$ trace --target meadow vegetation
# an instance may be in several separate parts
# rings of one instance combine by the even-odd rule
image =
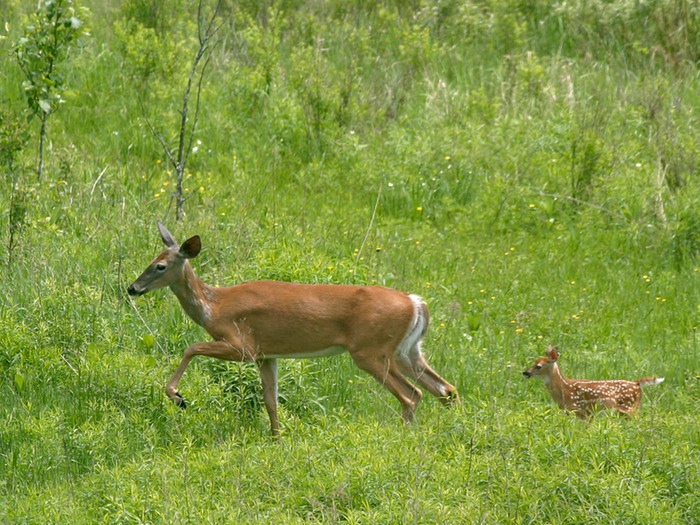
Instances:
[[[588,1],[444,0],[223,1],[201,85],[196,127],[183,180],[185,216],[176,221],[176,174],[160,143],[177,144],[184,90],[198,45],[197,3],[184,0],[64,1],[82,21],[79,38],[66,43],[60,64],[60,98],[46,120],[13,51],[32,22],[36,2],[0,0],[0,261],[0,522],[9,524],[180,523],[418,523],[695,524],[700,522],[700,355],[698,350],[700,254],[700,6],[673,0]],[[258,279],[384,285],[422,295],[433,315],[424,348],[431,365],[461,392],[462,406],[448,412],[427,395],[412,426],[401,425],[397,401],[346,357],[280,363],[281,439],[270,439],[255,366],[202,360],[193,362],[180,385],[191,406],[184,412],[168,401],[162,389],[187,345],[206,338],[167,289],[132,301],[125,289],[162,248],[155,225],[160,218],[179,240],[200,233],[204,251],[192,263],[205,282],[222,285]],[[558,410],[541,384],[524,379],[522,372],[550,341],[560,348],[560,366],[568,377],[603,379],[665,376],[665,383],[646,390],[639,416],[628,420],[602,413],[588,424]],[[46,122],[43,176],[36,177],[42,119]]]

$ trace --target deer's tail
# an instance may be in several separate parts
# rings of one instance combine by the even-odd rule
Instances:
[[[658,384],[664,381],[664,377],[645,377],[643,378],[642,378],[637,381],[639,385],[643,387],[645,386]]]

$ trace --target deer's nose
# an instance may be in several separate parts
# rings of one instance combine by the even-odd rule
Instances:
[[[138,296],[142,295],[146,292],[143,290],[137,289],[133,284],[128,287],[127,291],[129,295],[134,296]]]

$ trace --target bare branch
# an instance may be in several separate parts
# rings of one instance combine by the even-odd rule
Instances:
[[[187,117],[189,109],[189,102],[193,81],[200,63],[203,58],[211,48],[210,41],[222,26],[223,22],[213,29],[213,24],[219,12],[222,0],[218,1],[215,11],[210,20],[203,36],[201,32],[201,17],[202,1],[200,0],[198,8],[198,26],[200,46],[195,56],[189,76],[186,91],[183,100],[183,109],[181,115],[180,141],[178,155],[178,161],[184,170],[194,138],[201,95],[202,83],[206,69],[211,57],[207,57],[199,76],[196,101],[195,116],[190,130],[189,143],[187,148],[184,147],[185,137],[187,130]]]
[[[200,44],[211,39],[218,31],[223,25],[223,22],[213,29],[214,22],[218,16],[220,11],[223,0],[218,0],[215,10],[209,21],[203,36],[201,31],[202,27],[201,21],[203,17],[202,16],[202,8],[203,0],[200,0],[198,7],[198,28],[199,38]]]
[[[185,169],[193,143],[198,119],[203,81],[204,75],[211,56],[207,57],[201,69],[197,83],[195,114],[188,131],[188,121],[189,105],[192,87],[201,61],[211,49],[210,41],[222,26],[223,22],[214,28],[214,23],[218,15],[223,0],[218,1],[215,10],[202,35],[202,22],[203,0],[199,1],[198,8],[198,29],[199,47],[195,55],[189,75],[183,101],[179,134],[178,150],[176,167],[177,177],[177,202],[176,217],[180,218],[183,214],[182,206],[186,200],[182,186]]]
[[[203,81],[206,69],[211,59],[210,55],[203,64],[198,83],[197,87],[195,103],[194,116],[191,129],[193,131],[190,133],[188,146],[185,151],[186,151],[185,162],[191,152],[194,141],[194,131],[197,125],[200,106],[201,94]]]
[[[207,55],[216,43],[212,44],[212,39],[223,25],[223,21],[216,26],[216,21],[219,16],[223,0],[218,0],[212,15],[206,21],[204,15],[204,0],[199,0],[197,9],[199,46],[196,52],[190,68],[180,110],[180,123],[178,133],[176,153],[169,147],[165,139],[157,130],[146,114],[142,98],[139,95],[139,103],[148,128],[160,143],[176,173],[176,187],[173,197],[176,202],[176,220],[184,216],[183,205],[186,200],[183,188],[183,182],[185,170],[192,147],[197,126],[204,76],[211,57]],[[196,98],[194,112],[194,117],[190,123],[189,114],[190,99],[194,83],[196,82]]]
[[[142,98],[139,96],[138,98],[141,109],[142,114],[150,131],[160,142],[167,157],[172,164],[175,170],[177,168],[177,162],[174,158],[165,140],[159,132],[155,128],[148,117],[147,113],[146,113]]]

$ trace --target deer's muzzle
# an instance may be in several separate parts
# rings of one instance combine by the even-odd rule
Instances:
[[[133,284],[128,287],[127,291],[129,295],[134,296],[140,296],[146,293],[146,290],[142,289],[136,288],[134,284]]]

